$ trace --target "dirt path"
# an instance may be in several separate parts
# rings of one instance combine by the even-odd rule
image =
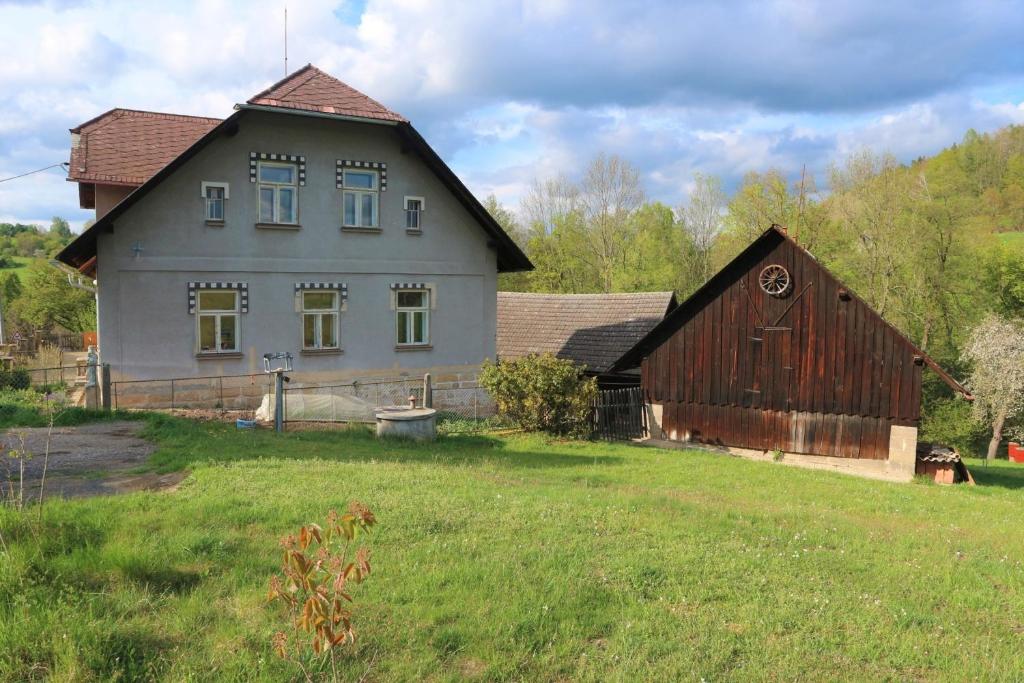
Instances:
[[[174,487],[186,476],[187,471],[163,475],[133,472],[145,463],[156,447],[138,436],[145,423],[133,421],[115,421],[54,428],[50,441],[50,455],[46,475],[46,495],[67,497],[90,496]],[[8,466],[16,479],[18,462],[6,454],[11,450],[26,450],[33,455],[25,464],[25,479],[26,497],[37,498],[40,479],[42,475],[47,433],[47,428],[14,428],[3,434],[3,463],[0,467],[0,480],[7,489]]]

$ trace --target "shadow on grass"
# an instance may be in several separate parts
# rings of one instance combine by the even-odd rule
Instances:
[[[570,444],[563,452],[508,449],[507,441],[485,435],[449,435],[428,443],[396,440],[378,440],[368,428],[361,426],[341,430],[288,432],[278,435],[268,430],[242,431],[226,424],[193,421],[152,413],[142,436],[156,442],[158,448],[148,464],[158,472],[170,472],[186,468],[197,463],[232,462],[262,458],[293,459],[318,459],[342,462],[427,463],[454,465],[494,464],[514,468],[546,468],[591,465],[617,465],[624,461],[621,457],[600,452],[606,447],[601,444]]]
[[[966,463],[978,486],[993,487],[998,487],[1010,489],[1024,489],[1024,465],[1015,466],[1005,462],[999,461],[993,465],[987,465],[981,460]]]

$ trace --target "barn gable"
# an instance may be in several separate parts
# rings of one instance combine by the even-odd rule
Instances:
[[[664,431],[700,441],[756,449],[874,459],[887,458],[891,426],[916,426],[920,417],[921,371],[925,363],[935,368],[956,391],[968,392],[777,227],[773,226],[662,322],[615,365],[618,370],[640,365],[651,402],[662,406]]]

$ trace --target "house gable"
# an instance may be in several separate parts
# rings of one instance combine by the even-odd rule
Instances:
[[[384,126],[395,132],[401,141],[402,153],[416,155],[435,174],[450,195],[456,199],[488,238],[488,243],[497,253],[497,267],[500,272],[532,269],[527,257],[406,120],[373,100],[313,67],[307,66],[253,98],[230,117],[214,127],[152,176],[140,187],[122,200],[59,254],[58,259],[77,268],[83,267],[96,256],[97,235],[102,231],[112,231],[115,221],[156,187],[177,172],[179,168],[218,138],[234,136],[248,120],[268,115],[291,116],[302,125],[317,126],[328,120],[338,126]],[[358,158],[353,151],[338,150],[335,156],[341,158]],[[332,156],[329,163],[336,164],[336,158]]]

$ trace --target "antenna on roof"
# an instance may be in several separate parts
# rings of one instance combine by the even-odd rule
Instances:
[[[285,76],[287,76],[289,72],[288,69],[288,48],[287,41],[288,37],[287,28],[287,4],[284,7],[284,66]]]

